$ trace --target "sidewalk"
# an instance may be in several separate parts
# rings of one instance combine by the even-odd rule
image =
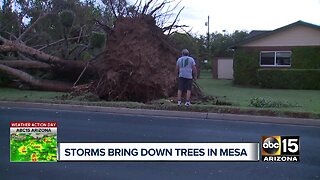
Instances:
[[[235,121],[254,122],[265,123],[288,124],[295,125],[316,126],[320,126],[320,120],[314,119],[292,118],[277,117],[265,116],[241,115],[235,114],[211,113],[199,112],[187,112],[177,111],[157,110],[139,109],[135,109],[112,107],[89,106],[62,104],[36,103],[24,102],[20,102],[0,101],[0,108],[16,108],[14,107],[23,108],[31,108],[50,109],[65,110],[76,111],[80,111],[99,112],[120,114],[129,115],[134,115],[157,116],[177,117],[186,118],[193,118],[201,120],[222,120]]]

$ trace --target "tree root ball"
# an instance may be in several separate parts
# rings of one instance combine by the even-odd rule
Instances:
[[[98,84],[97,92],[100,98],[108,100],[119,100],[140,101],[140,102],[172,96],[176,91],[177,77],[175,71],[176,60],[179,56],[180,52],[171,46],[166,36],[163,34],[162,29],[157,26],[153,16],[142,15],[134,18],[128,17],[118,18],[115,23],[115,28],[109,35],[107,39],[107,46],[106,53],[100,58],[96,64],[99,70],[100,80]]]

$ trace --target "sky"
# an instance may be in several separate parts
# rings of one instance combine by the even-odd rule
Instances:
[[[184,8],[179,17],[178,25],[187,25],[186,31],[190,31],[196,35],[205,35],[209,29],[205,25],[208,20],[208,15],[210,18],[209,28],[210,33],[214,32],[227,33],[232,33],[236,30],[242,30],[250,32],[252,30],[273,30],[282,27],[300,20],[313,24],[320,25],[320,0],[182,0],[175,11],[176,15],[183,6]],[[171,7],[178,3],[181,0],[172,0]],[[127,0],[130,4],[134,4],[137,0]],[[154,2],[162,3],[165,0],[154,0]],[[172,15],[172,19],[176,18]],[[150,0],[141,0],[146,1]]]
[[[181,0],[176,12],[183,7],[185,7],[179,16],[180,18],[179,25],[187,25],[190,27],[185,29],[190,31],[195,34],[205,35],[209,29],[204,25],[210,15],[210,24],[209,28],[210,32],[220,32],[231,33],[237,30],[245,30],[250,32],[252,30],[273,30],[295,22],[300,20],[314,24],[320,25],[320,0]],[[135,0],[129,0],[129,2],[135,2]],[[177,3],[180,0],[176,0]]]

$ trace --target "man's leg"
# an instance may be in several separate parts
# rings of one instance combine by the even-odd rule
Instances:
[[[181,105],[181,101],[182,91],[180,90],[178,90],[178,103],[177,101],[178,105],[179,107]]]
[[[192,79],[189,79],[187,82],[187,90],[186,97],[186,101],[185,105],[188,106],[192,105],[191,104],[190,101],[191,95],[192,83],[193,83]]]
[[[181,104],[181,100],[183,85],[182,78],[179,78],[178,82],[179,80],[178,85],[178,94],[177,92],[178,100],[178,106],[182,105]]]
[[[186,100],[190,102],[191,92],[191,90],[187,90],[186,96]]]
[[[180,90],[178,90],[178,101],[181,101],[182,91]]]

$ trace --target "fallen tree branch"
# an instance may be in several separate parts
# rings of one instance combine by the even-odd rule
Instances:
[[[103,28],[104,31],[108,34],[113,31],[113,29],[107,25],[102,23],[102,22],[97,19],[93,20],[97,23],[98,23],[98,25],[102,28]]]
[[[76,81],[73,85],[74,88],[76,86],[78,82],[81,78],[85,72],[87,68],[89,65],[90,61],[88,61],[86,65],[80,74]]]
[[[169,30],[168,34],[170,34],[172,29],[173,29],[177,21],[180,14],[184,8],[184,7],[180,9],[173,22],[170,26],[164,28],[164,29],[167,28]]]
[[[0,52],[2,51],[6,52],[7,51],[16,51],[25,54],[30,55],[28,56],[32,57],[38,61],[42,61],[47,63],[56,65],[58,64],[63,65],[67,65],[72,66],[75,68],[77,68],[82,69],[84,65],[83,62],[71,61],[64,60],[58,57],[50,55],[36,49],[30,47],[23,44],[8,40],[0,36],[0,40],[3,41],[4,45],[0,45]]]
[[[65,41],[65,39],[60,39],[60,40],[53,42],[49,44],[45,45],[37,50],[41,51],[47,48],[63,42]],[[73,40],[77,39],[78,41],[79,38],[86,37],[90,37],[87,35],[85,36],[81,36],[69,38],[67,40]]]
[[[165,1],[163,2],[158,6],[151,11],[148,15],[149,15],[153,16],[154,14],[155,13],[159,10],[163,8],[163,7],[169,2]]]
[[[142,10],[141,14],[146,14],[147,11],[149,7],[153,0],[149,0],[144,6]]]
[[[86,64],[82,61],[77,61],[65,60],[55,56],[50,55],[38,50],[25,45],[20,43],[7,40],[4,38],[0,36],[0,40],[4,43],[4,45],[0,45],[0,53],[2,48],[2,50],[10,51],[14,51],[22,53],[32,58],[36,61],[39,61],[44,62],[51,65],[53,69],[60,73],[66,73],[71,71],[75,73],[80,73],[83,69]],[[90,65],[89,66],[86,70],[93,74],[97,73],[95,69]]]
[[[114,8],[114,5],[112,0],[109,0],[109,3],[113,14],[116,19],[118,18],[118,17]]]
[[[9,35],[11,40],[13,38],[16,39],[18,38],[12,33],[5,31],[2,32],[5,33]]]
[[[175,32],[172,32],[173,29],[178,29],[179,28],[183,30],[188,36],[191,36],[190,33],[189,34],[186,30],[182,29],[190,26],[184,25],[176,25],[170,26],[172,25],[162,28],[163,32],[165,32],[171,29],[172,30],[166,34],[170,35],[174,33]]]
[[[141,6],[142,2],[142,0],[137,0],[135,4],[132,6],[136,8],[135,11],[134,15],[133,16],[133,17],[137,17],[140,11]],[[137,6],[138,1],[139,3]]]
[[[19,52],[18,51],[18,55],[20,58],[18,59],[22,58],[22,60],[32,61],[32,60],[23,54]]]
[[[0,40],[3,41],[4,45],[1,45],[3,50],[17,51],[30,55],[35,58],[41,60],[45,61],[49,63],[65,63],[65,60],[62,60],[61,58],[50,55],[33,48],[30,47],[23,44],[8,40],[0,36]],[[0,49],[1,51],[1,47]]]
[[[6,65],[11,67],[13,68],[34,69],[49,69],[51,66],[48,64],[41,62],[34,61],[28,60],[0,60],[0,64]]]
[[[41,90],[57,91],[64,92],[70,92],[72,88],[72,85],[68,84],[63,82],[55,81],[44,80],[38,79],[34,77],[29,74],[17,69],[12,68],[8,66],[0,64],[0,69],[3,73],[4,72],[9,75],[13,76],[26,83],[32,86],[33,88]]]
[[[106,51],[104,51],[100,53],[93,58],[88,61],[86,65],[82,71],[73,85],[74,88],[82,77],[85,72],[90,64],[92,62],[96,60],[102,55],[106,53]]]

